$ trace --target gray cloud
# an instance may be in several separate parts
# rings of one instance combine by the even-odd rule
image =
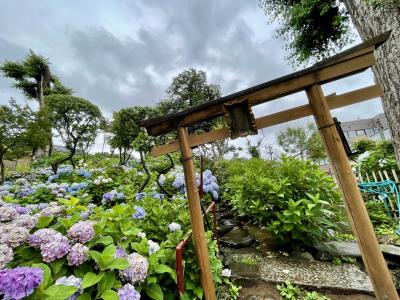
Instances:
[[[189,0],[158,1],[154,0],[140,1],[116,0],[59,1],[43,0],[40,6],[29,0],[1,1],[0,36],[0,61],[7,59],[23,59],[29,47],[51,60],[52,69],[66,85],[74,89],[75,93],[90,100],[99,106],[108,118],[113,111],[124,107],[138,105],[153,105],[162,99],[165,91],[174,76],[186,68],[193,67],[206,70],[211,83],[220,84],[224,95],[293,72],[284,60],[285,54],[283,40],[272,38],[276,25],[269,25],[256,0],[209,0],[205,1]],[[379,101],[359,105],[353,109],[343,109],[333,112],[341,119],[346,120],[374,115],[382,110]],[[355,78],[324,86],[325,93],[347,91],[373,83],[371,73],[366,72]],[[256,108],[256,116],[306,103],[305,95],[294,95]],[[0,103],[4,103],[12,95],[24,99],[12,86],[12,81],[0,78]],[[270,141],[280,127],[275,127],[263,130]]]

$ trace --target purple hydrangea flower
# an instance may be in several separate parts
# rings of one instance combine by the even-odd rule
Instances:
[[[140,298],[140,293],[135,290],[134,286],[128,283],[129,284],[126,284],[119,289],[118,290],[118,296],[120,300],[139,300]]]
[[[79,222],[74,224],[68,231],[68,235],[69,237],[82,243],[85,243],[89,241],[93,238],[95,233],[93,225],[94,225],[94,222],[90,221],[81,221]]]
[[[126,269],[119,272],[120,276],[123,281],[128,282],[132,284],[141,283],[145,280],[147,276],[147,272],[149,265],[147,259],[141,255],[137,253],[132,253],[127,256],[128,264],[129,262],[129,267]]]
[[[19,227],[12,223],[1,225],[0,226],[0,244],[5,244],[13,248],[17,247],[23,243],[26,239],[29,234],[29,232],[26,228],[22,227]]]
[[[37,216],[33,216],[26,214],[24,215],[22,215],[17,218],[13,220],[12,224],[13,224],[17,227],[23,227],[29,230],[30,230],[35,227],[38,221],[38,217]]]
[[[43,216],[62,216],[64,212],[64,209],[60,206],[54,205],[56,206],[49,206],[43,209],[42,209],[40,214]],[[62,197],[64,196],[60,196],[60,198]],[[58,194],[57,197],[59,197]]]
[[[145,218],[146,214],[145,210],[141,207],[140,206],[136,206],[134,207],[136,211],[133,215],[132,213],[132,218],[135,219],[141,219]]]
[[[49,242],[57,240],[58,241],[62,239],[63,235],[53,229],[45,228],[46,229],[41,229],[30,235],[27,239],[28,243],[31,247],[38,248],[43,244],[49,243]]]
[[[67,237],[62,236],[61,240],[52,241],[48,243],[44,244],[42,244],[40,248],[43,259],[46,262],[51,262],[59,258],[63,257],[69,252],[70,248]]]
[[[42,282],[43,278],[43,272],[40,268],[20,267],[16,267],[18,268],[10,269],[0,270],[0,295],[3,295],[4,299],[18,300],[28,296],[33,293],[36,288],[39,287]]]
[[[18,213],[14,207],[10,206],[1,206],[0,209],[0,221],[10,221],[17,217],[18,215]]]
[[[116,247],[116,250],[114,256],[117,258],[126,258],[127,256],[127,254],[124,248],[118,247]]]
[[[113,199],[114,195],[114,194],[110,192],[107,192],[103,194],[103,199],[108,200],[106,201],[111,201]]]
[[[58,285],[73,286],[77,288],[78,290],[71,296],[66,299],[67,300],[75,300],[83,291],[81,284],[82,284],[82,279],[80,278],[75,277],[74,275],[70,275],[69,277],[63,276],[56,280],[55,284]]]
[[[79,243],[76,244],[70,248],[70,252],[67,256],[68,264],[70,266],[78,266],[80,265],[88,259],[89,248]]]
[[[15,205],[13,206],[17,213],[20,215],[28,214],[29,212],[29,210],[25,207],[21,206],[17,204],[18,205]]]
[[[12,261],[13,259],[13,252],[12,248],[4,244],[0,244],[0,269],[3,269],[6,265],[8,263]]]

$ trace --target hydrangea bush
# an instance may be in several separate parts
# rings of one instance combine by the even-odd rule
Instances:
[[[116,167],[110,162],[95,163],[97,168],[92,168],[84,162],[79,162],[79,167],[74,169],[69,166],[61,166],[55,174],[43,167],[35,168],[32,182],[23,178],[0,185],[0,299],[141,299],[179,299],[175,266],[175,246],[187,236],[190,227],[186,201],[181,190],[175,189],[175,195],[169,200],[159,192],[155,181],[143,192],[139,193],[135,184],[141,179],[140,170],[130,166]],[[189,243],[184,253],[186,294],[180,296],[184,299],[202,299],[203,294],[199,281],[199,272],[195,258],[193,245]],[[230,286],[233,300],[237,295],[237,288],[232,284],[217,254],[217,248],[210,231],[207,235],[214,280],[218,286]],[[219,189],[215,179],[207,171],[204,183],[210,196]]]

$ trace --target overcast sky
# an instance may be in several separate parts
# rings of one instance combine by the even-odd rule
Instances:
[[[206,71],[210,82],[220,85],[224,95],[285,75],[294,71],[284,59],[286,55],[283,40],[273,37],[277,24],[268,24],[263,12],[258,6],[258,0],[171,0],[167,1],[145,0],[87,0],[83,1],[55,0],[30,1],[26,0],[0,1],[0,61],[23,59],[29,48],[50,59],[52,72],[59,76],[65,85],[72,88],[77,96],[86,98],[99,106],[106,117],[111,117],[112,112],[124,107],[139,105],[153,105],[160,101],[173,77],[185,69],[191,67]],[[382,111],[380,100],[376,99],[334,111],[334,115],[343,121],[372,117]],[[325,94],[343,92],[373,84],[373,77],[369,70],[358,75],[324,86]],[[254,113],[258,116],[306,103],[306,97],[302,92],[255,108]],[[0,77],[0,104],[5,104],[11,96],[22,102],[25,98],[12,86],[13,82]],[[276,133],[283,125],[264,129],[265,144],[272,144]]]

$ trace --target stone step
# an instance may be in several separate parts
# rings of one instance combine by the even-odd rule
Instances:
[[[336,257],[346,256],[356,258],[361,258],[361,255],[358,244],[356,242],[338,241],[333,241],[329,242],[313,246],[320,251],[316,255],[318,259],[325,260],[329,261]],[[394,245],[386,244],[379,244],[380,248],[384,256],[390,264],[400,266],[400,247]]]
[[[355,265],[351,264],[335,265],[333,263],[317,261],[311,261],[295,259],[278,254],[265,257],[252,253],[237,253],[231,251],[227,258],[227,263],[232,272],[232,277],[239,283],[248,286],[256,284],[260,282],[279,283],[289,281],[293,284],[316,290],[327,290],[354,293],[373,293],[373,287],[368,276]]]

